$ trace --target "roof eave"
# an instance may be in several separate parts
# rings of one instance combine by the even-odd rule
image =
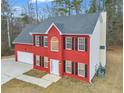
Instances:
[[[31,43],[27,43],[17,42],[13,42],[13,44],[23,44],[30,45],[34,45]]]

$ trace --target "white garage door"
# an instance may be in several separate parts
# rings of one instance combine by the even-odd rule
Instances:
[[[50,69],[52,74],[59,75],[59,62],[60,61],[51,59],[50,62],[50,66],[51,64]]]
[[[18,51],[17,52],[17,58],[18,62],[22,62],[30,64],[33,64],[33,53],[26,52]]]

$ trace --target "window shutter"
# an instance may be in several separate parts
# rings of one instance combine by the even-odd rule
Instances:
[[[85,51],[87,51],[87,38],[85,38]]]
[[[78,37],[76,37],[75,44],[76,42],[75,46],[75,50],[78,50]]]
[[[36,55],[34,55],[34,65],[36,65]]]
[[[43,44],[44,40],[43,39],[43,35],[41,38],[41,44],[42,48],[44,45]]]
[[[63,61],[63,70],[65,73],[65,61]]]
[[[75,73],[77,76],[78,74],[78,63],[75,63],[75,65],[76,69],[74,70],[76,70]]]
[[[35,47],[35,36],[33,36],[33,43]]]
[[[42,63],[42,57],[40,55],[40,66],[42,66],[41,61]]]
[[[85,64],[85,77],[87,77],[87,64]]]
[[[74,62],[72,62],[72,74],[74,74]]]
[[[63,47],[65,50],[65,37],[63,37]]]
[[[41,36],[39,36],[39,46],[41,46]]]
[[[41,66],[44,67],[44,57],[41,57]]]

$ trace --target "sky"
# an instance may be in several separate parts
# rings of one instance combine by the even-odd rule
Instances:
[[[21,15],[19,14],[23,14],[21,13],[25,11],[25,7],[27,7],[28,1],[33,4],[34,4],[35,7],[35,4],[36,0],[9,0],[9,3],[12,7],[14,12],[13,12],[15,17],[16,15],[17,17]],[[52,0],[37,0],[38,4],[38,7],[39,5],[40,9],[43,9],[47,7],[45,6],[49,5],[51,8],[51,1],[54,1]],[[84,7],[88,8],[89,4],[89,1],[91,0],[84,0],[82,7]],[[44,13],[44,12],[41,14],[46,15],[48,15]]]

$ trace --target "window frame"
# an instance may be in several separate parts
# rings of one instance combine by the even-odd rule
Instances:
[[[35,55],[35,66],[42,66],[41,65],[41,59],[39,58],[42,58],[38,55]],[[39,57],[38,60],[39,60],[39,64],[37,65],[37,57]]]
[[[58,38],[54,36],[54,37],[51,38],[50,43],[50,50],[54,52],[58,52],[59,50],[59,39]],[[53,47],[53,43],[52,39],[55,38],[56,38],[58,43],[58,49],[55,49],[54,51]],[[55,43],[55,42],[54,41],[54,43]]]
[[[81,77],[85,77],[85,67],[86,65],[84,63],[80,63],[78,62],[77,64],[78,68],[77,66],[78,69],[77,70],[78,74],[77,75]],[[80,67],[79,65],[83,65],[84,67],[84,69],[81,71],[84,71],[84,75],[81,75],[79,71],[80,70],[79,66]]]
[[[72,41],[73,40],[72,37],[65,37],[65,49],[70,50],[72,50],[72,44],[73,46]],[[67,45],[68,41],[67,43],[67,39],[71,39],[71,48],[68,48]]]
[[[78,47],[78,51],[84,51],[85,51],[86,47],[85,43],[86,41],[85,42],[85,37],[78,37],[78,44],[77,43]],[[84,39],[84,44],[81,46],[84,46],[84,48],[85,49],[81,50],[79,46],[80,46],[80,40],[79,42],[80,39]]]
[[[34,41],[35,39],[35,46],[39,47],[40,45],[40,35],[36,35],[33,37],[35,37]]]
[[[71,74],[72,74],[72,69],[73,69],[72,65],[72,61],[68,60],[65,60],[65,72]],[[67,66],[68,68],[67,63],[70,63],[71,64],[70,68],[71,66],[71,71],[70,73],[67,69]]]
[[[43,41],[42,39],[43,45],[43,47],[48,47],[48,40],[48,36],[43,36]],[[46,42],[47,44],[47,45],[45,44]]]
[[[47,68],[48,68],[48,61],[49,63],[48,58],[47,56],[43,56],[44,60],[44,66],[42,67]],[[45,67],[45,66],[45,61],[47,64],[47,67]],[[47,62],[45,60],[45,58],[47,58]]]

